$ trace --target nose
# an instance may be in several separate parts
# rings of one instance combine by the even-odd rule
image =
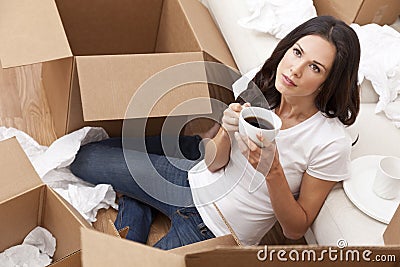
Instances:
[[[290,69],[290,71],[291,75],[296,76],[294,77],[300,78],[302,74],[302,72],[303,64],[300,62],[296,63],[298,64],[293,64]]]

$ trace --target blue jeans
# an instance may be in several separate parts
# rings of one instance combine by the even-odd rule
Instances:
[[[124,195],[119,201],[119,212],[115,223],[117,228],[130,227],[128,238],[134,241],[145,243],[155,214],[155,209],[169,217],[171,221],[170,231],[154,246],[163,249],[171,249],[215,237],[213,233],[206,227],[193,203],[191,194],[180,194],[181,191],[172,190],[169,186],[161,186],[157,181],[162,178],[173,184],[186,189],[185,193],[190,192],[187,171],[197,163],[202,156],[199,136],[186,136],[179,139],[179,149],[168,149],[168,157],[165,156],[165,152],[161,147],[160,137],[146,137],[146,149],[144,153],[140,143],[136,146],[136,142],[129,142],[129,149],[122,149],[121,138],[112,138],[82,146],[70,168],[75,175],[92,184],[106,183],[112,185],[116,191]],[[149,185],[154,185],[161,196],[171,196],[185,205],[173,205],[159,199],[147,193],[142,187],[143,182]]]

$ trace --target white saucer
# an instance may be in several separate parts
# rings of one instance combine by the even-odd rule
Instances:
[[[351,166],[352,177],[350,179],[343,181],[343,187],[346,194],[353,203],[356,206],[363,212],[369,216],[381,222],[388,224],[393,216],[400,202],[400,197],[391,200],[387,200],[379,197],[373,192],[372,187],[379,161],[384,156],[374,155],[368,155],[356,159],[352,161]]]

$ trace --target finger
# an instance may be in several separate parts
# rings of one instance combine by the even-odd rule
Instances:
[[[229,108],[225,110],[223,114],[226,117],[231,117],[238,118],[239,116],[239,114],[240,112],[235,111]]]
[[[224,124],[237,127],[238,125],[239,119],[234,117],[232,117],[224,116],[222,119],[223,124]]]
[[[241,112],[239,111],[243,108],[242,107],[239,103],[232,103],[229,105],[229,109],[234,110],[232,111]]]
[[[256,138],[257,137],[259,141],[263,142],[264,140],[264,138],[260,132],[256,134]]]
[[[247,155],[248,153],[248,148],[246,144],[243,140],[241,135],[237,132],[236,131],[234,135],[237,142],[240,150],[242,154],[243,154]]]
[[[258,149],[259,149],[258,145],[253,142],[248,136],[245,136],[243,137],[245,142],[251,151],[254,152]]]
[[[245,107],[250,107],[252,105],[248,102],[247,102],[242,106]]]

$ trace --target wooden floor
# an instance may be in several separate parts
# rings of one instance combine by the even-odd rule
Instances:
[[[5,69],[0,68],[0,126],[13,127],[23,131],[32,137],[38,142],[43,145],[49,145],[56,139],[51,116],[41,81],[41,64],[37,64],[27,66]]]

